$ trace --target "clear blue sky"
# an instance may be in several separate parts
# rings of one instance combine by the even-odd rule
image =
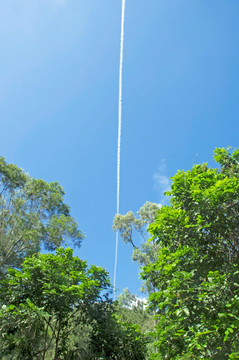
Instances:
[[[106,267],[113,278],[115,235],[112,231],[112,222],[116,209],[116,177],[119,49],[120,41],[121,0],[15,0],[0,2],[0,102],[1,134],[0,153],[9,162],[15,163],[35,177],[51,181],[59,181],[66,191],[66,199],[81,229],[87,236],[77,254],[88,262]],[[163,202],[163,192],[169,182],[169,178],[179,169],[190,169],[194,163],[206,161],[212,164],[212,152],[215,147],[238,147],[239,117],[239,20],[239,0],[126,0],[124,69],[123,74],[123,105],[120,209],[123,214],[129,210],[137,211],[146,201]],[[136,265],[131,262],[131,248],[120,242],[118,264],[117,285],[121,290],[126,287],[136,294],[140,286]]]

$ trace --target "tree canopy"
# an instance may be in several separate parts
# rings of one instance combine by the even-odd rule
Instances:
[[[55,255],[51,254],[39,254],[24,260],[22,270],[9,269],[7,277],[0,283],[0,296],[2,307],[0,314],[0,322],[2,334],[4,341],[1,348],[1,355],[14,354],[24,356],[24,359],[62,359],[69,355],[71,349],[67,347],[71,333],[81,322],[78,317],[87,311],[88,307],[99,300],[101,291],[109,288],[110,284],[107,273],[103,268],[92,266],[88,268],[86,263],[73,255],[73,251],[69,249],[58,248]]]
[[[6,163],[4,158],[0,158],[0,326],[1,330],[0,343],[0,357],[4,360],[38,360],[68,360],[123,359],[143,360],[146,358],[148,337],[141,331],[139,325],[123,320],[120,311],[120,307],[113,303],[111,296],[111,286],[109,276],[105,269],[92,265],[88,267],[86,262],[73,255],[73,249],[60,247],[68,245],[79,247],[84,236],[78,228],[76,221],[71,217],[69,207],[65,204],[63,188],[56,182],[49,183],[43,180],[33,178],[15,165]],[[52,253],[40,254],[43,249]]]
[[[158,204],[147,201],[137,212],[138,216],[133,213],[132,211],[128,211],[125,215],[120,214],[116,214],[114,218],[113,225],[113,230],[118,231],[121,237],[126,244],[131,244],[133,247],[132,258],[139,266],[146,265],[154,261],[157,253],[157,246],[155,242],[147,242],[149,236],[147,231],[149,226],[155,219],[157,212],[160,207]],[[151,282],[147,279],[141,288],[142,291],[148,291],[153,290]],[[136,235],[140,235],[141,239],[141,243],[138,245],[135,241]]]
[[[189,171],[179,171],[172,178],[171,191],[167,193],[170,197],[171,205],[162,207],[158,212],[155,222],[150,225],[149,229],[152,239],[158,246],[157,260],[144,267],[142,274],[143,279],[149,279],[154,284],[156,291],[150,294],[149,299],[153,307],[157,309],[157,322],[155,335],[158,352],[153,358],[160,359],[213,359],[218,360],[239,358],[238,332],[239,324],[239,239],[238,235],[239,219],[239,150],[232,152],[223,148],[215,150],[214,158],[219,164],[220,168],[211,168],[205,163],[201,165],[196,165]]]
[[[73,255],[73,251],[69,249],[58,248],[55,254],[37,254],[24,260],[21,270],[9,269],[6,277],[0,283],[0,325],[1,329],[0,348],[0,355],[2,359],[27,360],[33,359],[46,360],[72,360],[77,359],[88,360],[97,358],[110,359],[127,359],[144,360],[147,353],[146,345],[148,341],[146,336],[140,331],[140,327],[136,324],[121,320],[119,311],[109,299],[107,294],[110,288],[110,280],[105,269],[93,265],[88,268],[86,263]]]
[[[47,250],[54,250],[61,245],[71,244],[75,246],[79,247],[84,236],[78,228],[76,221],[71,217],[69,207],[64,201],[64,192],[62,187],[56,182],[47,182],[41,179],[34,179],[17,166],[12,164],[7,164],[2,156],[0,159],[0,268],[2,273],[9,267],[19,267],[25,257],[37,253],[43,248]]]
[[[239,150],[231,151],[219,148],[214,150],[214,158],[220,166],[212,168],[205,163],[193,166],[191,170],[178,172],[172,178],[171,190],[167,194],[170,198],[170,205],[161,207],[156,204],[147,202],[139,211],[136,217],[131,211],[124,215],[116,214],[114,221],[114,230],[119,232],[124,241],[133,245],[133,258],[141,267],[141,276],[147,287],[151,311],[146,312],[144,304],[127,290],[114,303],[110,297],[111,286],[107,270],[93,265],[88,267],[86,262],[73,255],[73,249],[58,246],[68,244],[79,246],[83,236],[64,201],[64,191],[57,182],[51,183],[34,179],[17,167],[0,159],[0,316],[0,355],[3,360],[39,359],[64,360],[92,360],[98,358],[104,359],[145,360],[149,351],[151,359],[162,359],[182,360],[199,359],[226,360],[239,358],[239,204]],[[135,240],[135,232],[139,233],[145,241],[138,246]],[[43,247],[53,253],[39,254]]]

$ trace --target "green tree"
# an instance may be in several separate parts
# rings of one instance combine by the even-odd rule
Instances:
[[[146,299],[139,298],[133,294],[126,288],[118,297],[116,304],[116,314],[120,315],[123,322],[139,325],[142,332],[147,333],[153,330],[153,316],[152,312],[146,309],[147,305],[146,303]]]
[[[160,206],[158,204],[149,202],[148,201],[137,211],[138,217],[134,215],[133,211],[128,211],[125,215],[117,214],[115,215],[113,223],[113,231],[119,231],[121,237],[126,244],[128,243],[132,245],[134,249],[137,248],[134,241],[134,231],[140,234],[145,242],[148,238],[147,230],[149,225],[154,221],[158,210]]]
[[[117,301],[115,303],[115,313],[119,316],[121,321],[127,324],[133,324],[139,326],[140,330],[145,336],[147,340],[147,360],[149,355],[149,354],[153,352],[154,348],[153,343],[154,339],[151,334],[154,329],[154,312],[147,307],[147,302],[145,298],[143,299],[138,297],[133,294],[126,288],[118,297]]]
[[[46,360],[94,360],[98,358],[108,359],[141,360],[146,359],[148,338],[140,329],[139,325],[123,321],[117,313],[115,304],[110,300],[108,292],[110,288],[108,273],[100,267],[92,266],[88,268],[86,262],[73,256],[73,252],[70,248],[64,249],[60,248],[56,250],[56,255],[50,254],[38,254],[24,260],[22,270],[10,269],[7,276],[0,283],[0,298],[2,305],[0,312],[0,326],[1,330],[0,349],[0,357],[5,360],[9,359],[16,360],[28,360],[33,359]]]
[[[96,359],[94,358],[113,360],[145,360],[147,357],[147,345],[149,341],[149,337],[142,332],[139,325],[133,322],[125,321],[119,313],[118,308],[115,303],[106,301],[102,303],[97,303],[93,305],[94,312],[91,311],[92,321],[93,324],[92,331],[90,338],[90,347],[92,354],[92,358],[88,355],[87,359]]]
[[[149,226],[155,219],[157,213],[160,207],[157,203],[146,202],[137,212],[138,216],[134,215],[134,214],[131,210],[124,215],[120,214],[116,214],[114,218],[113,225],[113,230],[118,231],[121,237],[126,244],[131,244],[133,248],[132,259],[140,266],[145,266],[151,263],[156,259],[157,251],[157,244],[153,241],[148,243],[148,235],[147,231]],[[149,291],[153,290],[152,285],[149,280],[146,280],[141,290],[144,291]],[[138,233],[143,241],[140,245],[136,245],[134,238],[136,237]]]
[[[73,252],[70,248],[64,249],[60,248],[56,250],[56,255],[49,254],[35,255],[30,258],[26,258],[23,263],[22,270],[10,269],[7,276],[0,284],[0,295],[2,306],[0,313],[1,341],[0,357],[7,356],[12,359],[37,359],[46,360],[74,359],[82,352],[79,347],[80,341],[72,344],[72,333],[77,332],[79,338],[83,336],[86,322],[86,315],[93,303],[100,302],[102,290],[107,290],[110,285],[107,272],[100,267],[92,266],[88,268],[86,262],[73,256]]]
[[[159,359],[207,359],[222,360],[239,358],[238,332],[239,324],[239,239],[238,235],[239,219],[239,150],[232,152],[223,148],[215,150],[215,160],[220,164],[220,168],[209,168],[206,163],[199,165],[195,165],[190,171],[179,171],[172,179],[171,191],[167,194],[171,196],[171,206],[165,206],[160,209],[154,223],[150,225],[149,231],[152,236],[152,240],[159,246],[157,260],[143,268],[142,277],[152,282],[157,290],[149,295],[149,300],[153,307],[157,307],[156,344],[158,351],[152,358]]]
[[[70,209],[63,201],[64,192],[61,186],[56,182],[48,183],[40,179],[35,179],[31,177],[15,165],[6,163],[2,156],[0,159],[0,272],[5,272],[8,267],[19,267],[25,257],[38,252],[43,247],[47,250],[54,250],[61,245],[65,245],[68,242],[75,246],[79,246],[84,236],[77,228],[77,224],[70,215]]]

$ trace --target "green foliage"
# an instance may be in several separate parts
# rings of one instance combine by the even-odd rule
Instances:
[[[74,246],[80,246],[81,241],[84,236],[77,228],[77,224],[70,215],[69,207],[63,201],[64,192],[61,186],[56,182],[48,183],[40,179],[35,179],[31,177],[15,165],[6,163],[2,156],[0,159],[0,269],[2,273],[9,267],[19,267],[25,257],[39,252],[42,246],[47,250],[54,250],[61,245],[65,245],[69,239]]]
[[[120,235],[125,243],[130,243],[135,249],[136,246],[133,240],[133,232],[136,231],[146,240],[146,232],[148,227],[155,219],[155,217],[159,208],[158,204],[147,202],[142,206],[138,212],[138,217],[135,216],[131,210],[124,215],[118,214],[115,215],[113,223],[113,231],[119,231]]]
[[[154,320],[153,311],[147,310],[147,305],[145,299],[141,299],[130,293],[130,291],[126,288],[119,296],[115,304],[115,313],[119,316],[121,321],[124,323],[137,325],[145,336],[147,341],[147,351],[145,351],[148,360],[148,356],[153,350],[153,338],[151,334],[154,329]]]
[[[179,171],[172,179],[171,191],[167,194],[171,196],[171,206],[165,206],[160,209],[154,223],[150,226],[149,231],[152,236],[152,241],[157,243],[158,249],[157,260],[143,268],[142,277],[152,283],[158,291],[150,294],[149,299],[152,307],[157,308],[157,323],[155,335],[155,339],[158,352],[151,358],[160,359],[213,359],[218,360],[238,358],[239,347],[238,343],[239,313],[239,245],[238,241],[239,207],[239,149],[232,153],[224,149],[215,149],[215,160],[220,163],[220,168],[210,169],[207,164],[195,165],[190,171]]]
[[[113,231],[119,231],[120,235],[124,242],[132,245],[134,249],[133,250],[132,257],[133,261],[137,262],[140,266],[144,265],[148,265],[156,259],[157,251],[157,245],[153,242],[147,242],[147,231],[150,224],[152,224],[155,219],[157,213],[159,209],[159,205],[155,203],[146,202],[138,211],[138,217],[135,216],[132,211],[127,212],[125,215],[117,214],[115,216],[113,224]],[[134,239],[135,232],[141,235],[144,242],[140,246],[136,246]],[[143,291],[148,291],[152,290],[152,284],[147,279],[141,289]]]
[[[78,230],[76,222],[71,218],[69,208],[63,201],[64,192],[61,186],[56,182],[50,183],[32,178],[16,166],[5,162],[4,158],[0,158],[0,330],[0,358],[4,360],[38,360],[94,360],[98,358],[107,359],[144,360],[147,352],[146,345],[147,339],[136,324],[123,323],[115,313],[115,306],[109,298],[110,284],[107,271],[94,265],[88,268],[86,262],[72,255],[74,250],[59,248],[59,245],[66,245],[69,241],[75,246],[79,246],[83,237],[82,233]],[[56,254],[38,254],[42,248],[49,250],[56,250]]]
[[[87,267],[87,263],[73,256],[73,251],[69,249],[58,248],[56,254],[36,255],[30,258],[26,258],[23,264],[22,271],[10,269],[7,277],[0,283],[0,296],[2,307],[0,312],[1,342],[1,356],[8,355],[15,359],[69,359],[72,352],[72,346],[70,346],[70,337],[73,331],[80,330],[84,321],[84,315],[89,309],[92,303],[99,301],[101,291],[109,287],[108,273],[103,269],[95,266]]]
[[[118,314],[123,322],[140,325],[139,326],[143,333],[148,333],[153,330],[154,326],[153,316],[152,312],[147,310],[145,301],[136,297],[136,296],[130,293],[128,289],[124,289],[123,293],[119,295],[115,307],[116,314]]]
[[[109,359],[116,360],[120,359],[131,360],[142,360],[146,359],[147,353],[147,344],[149,341],[149,337],[145,335],[140,329],[139,325],[123,320],[118,311],[118,307],[113,304],[106,302],[94,305],[94,312],[91,312],[91,316],[93,316],[94,322],[90,345],[90,349],[94,355],[92,359],[98,358],[103,359]]]
[[[1,302],[0,317],[1,338],[0,343],[0,357],[4,359],[25,360],[31,359],[52,360],[93,360],[97,358],[107,359],[144,360],[146,356],[148,338],[140,330],[138,325],[122,321],[119,315],[115,315],[115,306],[108,297],[107,292],[110,286],[108,274],[104,269],[95,266],[87,267],[87,263],[72,255],[73,251],[69,249],[58,248],[55,255],[49,254],[36,255],[25,259],[22,265],[22,270],[9,269],[6,277],[0,283],[0,298]]]

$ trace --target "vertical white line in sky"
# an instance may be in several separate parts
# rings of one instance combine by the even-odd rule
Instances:
[[[118,138],[117,159],[117,214],[119,214],[120,194],[120,165],[121,143],[121,131],[122,109],[122,80],[123,62],[123,58],[124,36],[124,29],[125,7],[125,1],[127,0],[122,0],[122,5],[121,26],[121,31],[120,50],[120,54],[119,75],[119,93],[118,114]],[[115,301],[116,281],[117,264],[118,252],[118,230],[116,233],[115,261],[114,272],[114,299]]]

